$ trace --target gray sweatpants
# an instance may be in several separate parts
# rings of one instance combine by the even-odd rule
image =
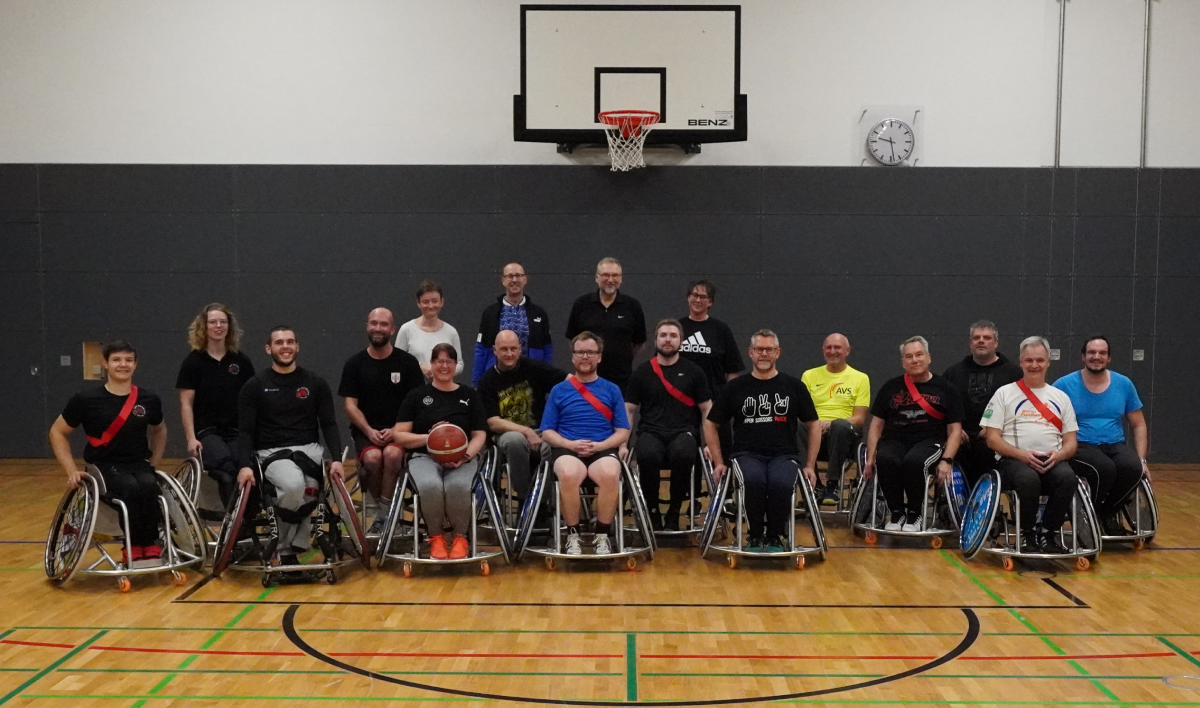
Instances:
[[[413,455],[408,464],[408,472],[419,494],[421,512],[430,535],[442,534],[447,518],[455,534],[466,536],[469,530],[471,521],[471,488],[479,462],[475,459],[455,469],[444,468],[427,455],[418,453]]]
[[[519,498],[523,500],[528,495],[532,482],[533,468],[540,464],[542,460],[548,458],[550,453],[548,444],[543,442],[537,453],[536,461],[531,462],[531,447],[529,442],[523,434],[513,431],[506,431],[496,438],[496,444],[508,464],[510,476],[510,483]]]
[[[318,486],[319,480],[306,476],[299,466],[290,459],[276,460],[264,470],[264,474],[277,491],[276,504],[286,509],[295,510],[316,498],[309,492],[314,492]],[[298,555],[309,549],[311,538],[311,518],[305,518],[299,523],[293,524],[277,519],[280,536],[278,545],[279,553],[294,553]],[[256,451],[259,461],[263,460],[282,449],[293,449],[304,453],[319,466],[323,466],[323,455],[324,449],[320,443],[313,443],[302,446],[291,446],[287,448],[274,448]]]

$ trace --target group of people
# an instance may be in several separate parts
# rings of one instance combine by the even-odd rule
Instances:
[[[928,342],[918,335],[899,345],[904,374],[885,381],[871,401],[869,377],[846,363],[852,349],[844,334],[830,334],[823,343],[824,364],[794,377],[776,368],[782,351],[777,334],[762,328],[750,338],[748,374],[729,326],[708,314],[718,291],[708,279],[688,284],[686,317],[660,320],[652,329],[654,355],[634,367],[648,334],[641,304],[621,290],[622,265],[607,257],[597,264],[596,290],[575,300],[567,326],[572,372],[554,367],[549,315],[525,294],[528,276],[519,262],[503,266],[501,296],[481,316],[470,387],[454,380],[463,368],[458,332],[438,317],[444,301],[440,286],[423,282],[416,295],[422,316],[397,327],[391,311],[376,307],[366,317],[367,346],[346,360],[338,387],[355,447],[361,484],[376,502],[369,535],[379,534],[395,500],[389,498],[404,467],[419,493],[433,559],[467,557],[473,478],[489,438],[508,465],[510,490],[523,502],[540,462],[548,459],[558,480],[568,554],[580,555],[589,534],[594,555],[611,553],[609,533],[616,519],[623,459],[636,462],[654,529],[676,529],[701,455],[707,455],[719,480],[735,460],[744,481],[750,550],[783,550],[797,470],[816,487],[822,505],[838,504],[843,469],[866,434],[864,478],[876,475],[891,512],[885,530],[920,531],[926,473],[947,479],[956,460],[971,482],[993,468],[1022,498],[1022,537],[1031,550],[1053,553],[1080,475],[1086,475],[1105,527],[1116,528],[1117,505],[1147,473],[1147,427],[1131,380],[1109,369],[1110,343],[1101,335],[1084,343],[1083,368],[1047,386],[1049,343],[1037,336],[1021,342],[1016,365],[998,352],[997,326],[984,319],[970,326],[970,354],[940,376],[932,372]],[[189,328],[190,351],[176,382],[188,453],[201,457],[227,508],[240,486],[256,484],[255,464],[275,489],[281,565],[292,563],[309,545],[309,515],[322,483],[322,439],[334,458],[329,474],[343,477],[332,389],[321,376],[297,364],[300,347],[293,327],[272,327],[265,345],[271,367],[258,372],[241,348],[241,331],[230,309],[216,303],[205,307]],[[89,437],[83,459],[98,468],[109,490],[129,505],[132,560],[158,557],[157,486],[152,473],[166,448],[161,399],[131,383],[138,359],[133,346],[118,340],[103,349],[107,382],[73,396],[50,430],[51,445],[72,486],[80,481],[67,436],[81,425]],[[466,456],[454,463],[439,462],[426,448],[430,431],[444,421],[460,427],[467,436]],[[581,516],[580,488],[587,478],[596,485],[593,528]],[[660,474],[670,470],[669,497],[660,500]],[[815,472],[818,460],[828,461],[824,486]],[[1124,435],[1125,419],[1133,431],[1132,450]],[[1038,517],[1038,495],[1050,498]]]

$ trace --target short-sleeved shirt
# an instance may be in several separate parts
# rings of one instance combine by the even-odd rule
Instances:
[[[584,440],[600,442],[612,436],[616,429],[630,427],[624,405],[624,401],[620,388],[603,377],[583,384],[597,399],[612,411],[613,417],[611,421],[606,418],[583,397],[570,380],[557,384],[548,397],[540,426],[542,430],[553,430],[568,440]]]
[[[1061,433],[1053,424],[1046,420],[1015,382],[998,388],[985,410],[980,423],[982,427],[999,429],[1005,442],[1019,449],[1040,452],[1047,452],[1061,448],[1063,434],[1078,431],[1079,427],[1070,398],[1066,393],[1052,386],[1046,386],[1031,390],[1046,406],[1058,416],[1063,424]]]
[[[683,327],[683,339],[680,349],[680,355],[698,365],[705,373],[708,379],[710,389],[715,397],[728,379],[728,375],[739,373],[745,368],[738,345],[729,326],[724,322],[712,317],[699,322],[685,317],[679,320]]]
[[[443,421],[456,425],[470,436],[473,431],[487,431],[486,418],[482,402],[477,392],[469,386],[459,385],[454,391],[443,391],[430,384],[426,384],[413,390],[406,396],[399,409],[396,422],[412,423],[412,432],[418,434],[427,434],[434,425]],[[421,448],[421,451],[428,452],[427,448]]]
[[[881,438],[896,440],[910,446],[928,439],[945,441],[947,437],[947,428],[950,424],[962,422],[963,414],[961,395],[951,383],[937,374],[933,374],[929,380],[915,383],[917,390],[929,405],[944,416],[939,420],[928,414],[910,394],[902,375],[886,381],[876,395],[871,411],[872,415],[886,421]]]
[[[1067,393],[1073,406],[1079,427],[1078,441],[1098,445],[1125,442],[1123,417],[1144,407],[1135,386],[1129,378],[1116,372],[1110,371],[1110,384],[1104,392],[1097,394],[1088,390],[1079,370],[1055,380],[1054,387]]]
[[[240,389],[256,373],[251,360],[242,352],[227,351],[219,361],[203,350],[193,350],[182,362],[175,386],[177,390],[194,390],[193,411],[194,428],[196,432],[211,428],[236,431],[238,423],[237,403]]]
[[[854,413],[854,407],[870,407],[870,383],[867,375],[847,365],[843,372],[831,373],[824,365],[805,371],[801,378],[812,398],[820,420],[827,421],[850,418]]]
[[[542,361],[521,357],[512,369],[503,372],[498,366],[490,367],[481,377],[478,390],[484,406],[486,417],[499,417],[512,423],[536,429],[540,423],[548,395],[552,389],[566,378],[565,372]]]
[[[688,405],[671,394],[666,388],[649,361],[637,366],[625,391],[625,402],[639,406],[638,430],[666,436],[672,436],[684,431],[698,433],[700,420],[699,405],[712,399],[706,374],[700,367],[684,358],[680,357],[675,364],[661,367],[662,375],[673,387],[692,400],[692,405]]]
[[[369,426],[377,430],[389,428],[394,425],[399,407],[409,392],[425,383],[424,376],[416,357],[394,346],[391,355],[382,359],[373,358],[365,349],[358,352],[347,360],[343,368],[337,394],[345,398],[355,398],[359,409],[365,417]]]
[[[570,313],[565,336],[569,339],[584,331],[589,331],[600,336],[604,342],[603,352],[597,372],[600,377],[625,383],[631,375],[633,366],[633,347],[647,342],[646,324],[641,304],[634,298],[619,292],[613,302],[607,307],[602,304],[598,290],[576,299]]]
[[[150,390],[138,386],[138,397],[126,421],[107,445],[95,447],[89,442],[85,447],[83,455],[85,462],[98,465],[107,464],[128,464],[148,461],[151,455],[147,435],[149,427],[157,425],[163,421],[162,404],[158,396]],[[61,415],[66,424],[73,428],[82,426],[87,437],[100,438],[119,415],[129,396],[112,394],[101,384],[84,390],[74,395],[68,402]]]
[[[748,373],[729,381],[719,394],[708,416],[708,420],[722,426],[732,419],[732,450],[724,452],[727,459],[739,453],[748,453],[772,457],[783,455],[798,455],[800,451],[798,437],[800,424],[817,420],[817,415],[812,399],[803,383],[793,376],[778,371],[776,376],[763,380]]]

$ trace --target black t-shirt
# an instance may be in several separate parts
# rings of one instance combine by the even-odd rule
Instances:
[[[963,416],[962,402],[958,390],[943,377],[933,374],[929,380],[915,384],[919,393],[936,410],[943,414],[943,420],[938,420],[929,415],[911,396],[905,384],[903,375],[890,379],[883,384],[877,393],[871,409],[871,414],[885,421],[881,439],[894,439],[910,446],[918,442],[931,439],[945,442],[947,435],[947,426],[953,423],[961,423]]]
[[[775,377],[765,380],[758,379],[750,372],[728,382],[718,396],[707,419],[720,425],[733,421],[732,451],[722,451],[727,461],[733,454],[744,452],[773,457],[784,455],[797,455],[801,452],[798,440],[799,424],[817,420],[817,413],[807,388],[799,379],[779,371]]]
[[[489,368],[480,379],[478,390],[484,409],[486,418],[499,417],[519,425],[537,429],[541,420],[546,400],[552,388],[566,379],[567,373],[544,362],[526,357],[521,357],[511,371],[501,371],[497,365]]]
[[[668,436],[684,431],[698,432],[700,419],[698,405],[712,398],[707,378],[703,370],[692,362],[680,357],[675,364],[661,367],[663,375],[669,383],[692,400],[695,405],[689,406],[669,393],[653,369],[650,361],[645,362],[636,368],[625,391],[625,401],[639,406],[637,421],[638,430]]]
[[[252,362],[244,353],[228,351],[220,360],[215,359],[205,350],[192,350],[181,364],[175,387],[194,391],[193,412],[194,428],[197,433],[206,429],[236,430],[238,422],[237,411],[238,396],[242,387],[255,373]]]
[[[394,425],[399,408],[406,395],[425,381],[417,359],[406,351],[393,347],[391,355],[383,359],[375,359],[364,349],[349,358],[343,367],[337,395],[357,399],[358,408],[364,415],[370,427],[377,430],[390,428]],[[355,427],[351,422],[351,430]]]
[[[239,461],[242,466],[250,466],[255,450],[304,445],[319,442],[318,431],[324,437],[325,443],[333,459],[340,460],[342,449],[334,411],[332,393],[326,381],[318,375],[298,366],[292,373],[282,374],[269,367],[248,381],[239,394],[239,430],[238,447]]]
[[[636,299],[618,292],[612,304],[607,308],[602,305],[598,290],[577,298],[572,307],[567,326],[566,335],[569,340],[583,331],[589,331],[600,336],[604,342],[604,349],[597,372],[600,376],[623,386],[632,373],[633,361],[633,347],[647,342],[647,331],[642,307]]]
[[[161,423],[163,419],[161,399],[150,390],[139,387],[137,400],[124,424],[106,446],[94,447],[89,441],[84,450],[83,457],[87,463],[99,465],[112,463],[121,464],[144,462],[151,457],[148,440],[148,428]],[[118,416],[128,397],[112,394],[102,384],[80,392],[71,397],[62,412],[62,418],[72,428],[82,426],[86,435],[92,438],[100,438]]]
[[[1002,386],[1023,379],[1023,372],[1018,365],[1010,361],[1002,354],[997,353],[998,360],[989,365],[979,366],[970,355],[949,367],[943,375],[960,393],[963,409],[963,429],[973,436],[979,435],[981,428],[980,423],[984,411],[995,392]]]
[[[711,317],[701,322],[685,317],[679,320],[683,326],[683,340],[680,351],[681,356],[697,364],[706,374],[710,388],[715,394],[719,392],[726,382],[728,374],[741,372],[745,367],[741,356],[741,352],[728,325],[721,321]]]
[[[401,405],[397,417],[397,422],[412,422],[412,432],[418,434],[427,434],[436,423],[444,421],[454,424],[466,432],[469,440],[472,431],[487,430],[486,416],[479,394],[469,386],[459,385],[457,389],[448,392],[437,389],[431,384],[426,384],[409,392]],[[420,450],[427,452],[426,447]]]

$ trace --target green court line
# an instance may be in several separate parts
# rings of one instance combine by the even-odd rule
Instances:
[[[628,633],[626,641],[626,701],[638,701],[638,682],[636,641],[637,635],[633,633]]]
[[[11,634],[19,628],[15,627],[4,631],[4,632],[0,633],[0,641],[6,637]]]
[[[975,584],[985,592],[994,601],[1001,606],[1008,605],[999,595],[994,592],[981,580],[972,573],[969,569],[964,566],[955,558],[945,550],[940,550],[941,555],[955,566]]]
[[[229,669],[133,669],[116,668],[96,669],[60,669],[55,670],[61,673],[141,673],[220,674],[253,675],[258,674],[331,675],[345,675],[346,671],[338,670],[251,670]],[[624,676],[623,672],[497,672],[475,671],[377,671],[376,673],[392,675],[416,675],[519,676],[591,677],[598,676],[611,677]],[[13,671],[36,671],[36,669],[9,669]]]
[[[1167,635],[1161,635],[1156,637],[1158,641],[1168,647],[1178,655],[1185,659],[1194,665],[1200,666],[1200,661],[1191,654],[1164,638]]]
[[[89,639],[82,643],[17,687],[0,698],[0,706],[19,695],[24,690],[93,644],[106,634],[106,629],[95,634]]]

